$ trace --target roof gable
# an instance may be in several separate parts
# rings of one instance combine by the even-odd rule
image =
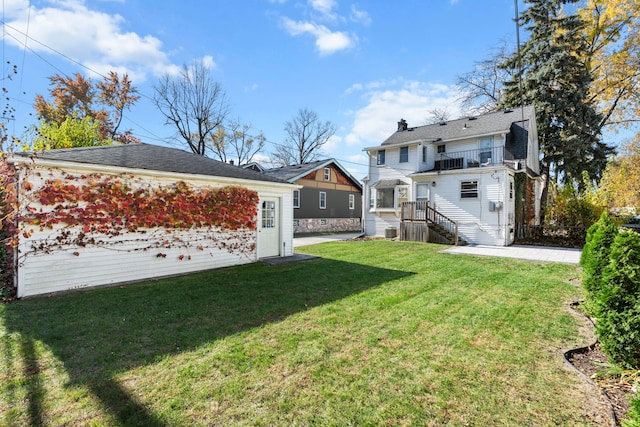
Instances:
[[[283,183],[286,181],[248,169],[232,165],[182,150],[154,145],[141,143],[142,144],[133,144],[48,150],[29,153],[16,153],[16,155],[34,157],[40,159],[109,166],[186,174],[213,176],[251,180]]]
[[[265,170],[264,174],[279,178],[285,181],[292,183],[322,168],[332,165],[354,184],[357,188],[362,189],[361,183],[356,179],[334,159],[326,159],[312,162],[269,169]]]

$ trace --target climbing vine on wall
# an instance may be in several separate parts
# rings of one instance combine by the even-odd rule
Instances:
[[[26,203],[20,216],[23,237],[28,238],[36,231],[56,230],[49,238],[32,243],[32,251],[50,252],[57,247],[74,246],[80,248],[90,245],[115,247],[125,241],[131,242],[130,234],[145,235],[139,239],[135,250],[146,250],[154,248],[194,247],[201,251],[207,248],[214,247],[232,252],[248,253],[256,247],[252,231],[256,229],[258,197],[256,192],[242,187],[230,186],[220,188],[204,187],[196,188],[182,181],[166,185],[152,185],[148,182],[130,175],[104,176],[98,174],[76,175],[65,173],[61,176],[44,177],[38,172],[22,183]],[[191,231],[192,239],[179,231]],[[180,255],[179,260],[190,259],[190,256]],[[117,238],[126,234],[129,238]]]

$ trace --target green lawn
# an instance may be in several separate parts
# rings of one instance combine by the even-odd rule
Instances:
[[[444,246],[382,240],[326,243],[298,249],[321,258],[275,267],[259,263],[148,283],[26,300],[0,307],[0,426],[46,425],[256,425],[265,426],[318,425],[351,426],[380,425],[589,425],[583,383],[561,360],[562,350],[586,342],[579,334],[580,321],[566,309],[569,302],[579,297],[582,291],[568,281],[577,277],[576,266],[440,254]]]

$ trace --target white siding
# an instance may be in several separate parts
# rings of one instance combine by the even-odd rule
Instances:
[[[508,225],[505,220],[506,211],[508,205],[505,201],[505,185],[508,175],[504,169],[494,172],[485,171],[469,175],[458,173],[443,174],[438,177],[436,187],[432,188],[432,201],[439,212],[453,220],[458,221],[460,237],[470,243],[477,244],[505,246],[505,235],[508,231]],[[478,198],[464,199],[460,197],[460,182],[465,181],[474,181],[478,181]],[[490,207],[490,202],[503,202],[502,210],[491,212]]]
[[[28,233],[19,235],[17,279],[17,290],[18,298],[53,292],[136,281],[249,263],[257,261],[257,232],[253,230],[225,231],[209,227],[169,230],[161,228],[122,232],[118,235],[86,233],[80,244],[68,238],[57,239],[61,232],[70,232],[73,237],[82,231],[82,225],[71,227],[63,224],[41,230],[36,226],[22,224],[22,230]],[[287,184],[273,184],[258,181],[233,184],[220,179],[203,177],[189,180],[189,176],[170,178],[166,176],[124,174],[120,173],[117,179],[137,185],[154,187],[170,185],[178,181],[184,181],[193,187],[220,187],[232,185],[241,186],[257,192],[259,196],[279,197],[281,204],[281,240],[284,244],[283,256],[293,254],[292,195],[295,186]],[[62,171],[55,168],[31,168],[27,171],[21,170],[21,181],[26,194],[34,192],[47,180],[74,176],[76,186],[92,176],[85,169]],[[42,208],[38,201],[29,201],[28,206],[37,210]],[[26,190],[25,180],[34,186],[31,191]],[[23,209],[27,203],[27,199],[23,199]]]

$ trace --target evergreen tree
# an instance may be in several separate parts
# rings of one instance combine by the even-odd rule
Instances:
[[[577,14],[564,15],[563,5],[576,3],[578,0],[524,0],[530,5],[520,14],[519,23],[531,35],[520,50],[507,59],[501,66],[515,71],[511,80],[506,82],[501,107],[516,107],[522,104],[535,104],[538,135],[542,157],[542,173],[548,185],[550,173],[563,182],[582,184],[582,170],[587,171],[590,178],[595,180],[599,179],[606,166],[608,156],[613,150],[601,141],[600,128],[601,117],[590,100],[589,90],[592,79],[583,59],[584,43],[580,32],[584,24]],[[545,185],[541,203],[546,203],[546,190],[549,186]]]

